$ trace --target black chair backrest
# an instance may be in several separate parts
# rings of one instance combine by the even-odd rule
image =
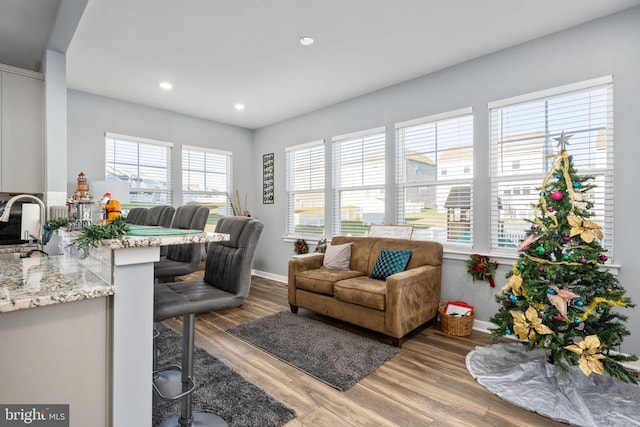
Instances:
[[[209,208],[203,206],[190,204],[178,207],[172,220],[171,228],[184,229],[204,230],[210,212]]]
[[[251,271],[257,245],[263,229],[263,223],[253,218],[240,216],[219,218],[216,228],[216,232],[230,234],[230,241],[209,243],[204,280],[213,286],[243,297],[244,299],[248,295],[251,283]]]
[[[171,228],[199,230],[203,231],[206,225],[210,210],[206,207],[198,205],[185,205],[177,208],[174,217]],[[168,246],[166,258],[175,261],[193,263],[197,270],[202,257],[202,250],[203,244],[191,244],[189,245],[172,245]]]
[[[171,206],[161,205],[163,206],[155,206],[149,209],[145,221],[143,225],[156,226],[161,226],[166,228],[170,228],[173,218],[175,212],[175,208]]]
[[[127,223],[138,225],[144,225],[148,213],[148,209],[140,207],[141,208],[134,208],[130,209],[127,215],[126,220]]]

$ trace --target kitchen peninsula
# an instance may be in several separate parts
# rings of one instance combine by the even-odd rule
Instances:
[[[0,380],[0,402],[26,404],[69,404],[70,426],[151,426],[152,393],[151,388],[153,313],[153,264],[160,259],[160,246],[176,244],[203,243],[228,240],[228,235],[217,233],[195,233],[186,235],[128,236],[121,240],[105,241],[103,247],[92,250],[88,259],[82,260],[75,254],[35,258],[20,258],[18,254],[0,254]]]

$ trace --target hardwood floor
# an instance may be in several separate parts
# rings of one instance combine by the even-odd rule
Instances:
[[[490,335],[474,331],[468,337],[453,337],[442,333],[437,325],[424,328],[405,341],[399,354],[345,392],[338,391],[226,333],[226,328],[288,309],[285,284],[254,276],[249,297],[242,307],[196,316],[196,343],[258,386],[296,411],[297,417],[288,423],[287,427],[311,426],[315,427],[368,426],[566,426],[519,408],[500,399],[475,382],[466,369],[464,356],[476,346],[492,343]],[[299,315],[312,317],[375,339],[385,340],[377,334],[300,309]],[[179,320],[172,319],[164,323],[179,331],[181,326]]]

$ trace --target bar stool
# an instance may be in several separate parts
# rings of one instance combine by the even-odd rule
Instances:
[[[169,245],[166,249],[166,255],[154,264],[154,278],[159,279],[170,278],[167,280],[174,280],[173,277],[186,275],[195,272],[200,266],[202,258],[203,243],[195,243],[187,245]],[[176,229],[195,230],[204,231],[210,211],[207,207],[196,205],[185,205],[177,208],[170,228]]]
[[[195,272],[200,266],[202,258],[202,251],[204,247],[202,243],[194,243],[187,245],[173,245],[161,247],[161,256],[160,260],[154,263],[154,278],[163,282],[174,281],[176,276],[182,276]],[[207,207],[196,205],[184,205],[175,209],[171,207],[171,213],[172,219],[171,224],[171,228],[178,229],[187,229],[204,231],[210,211]],[[156,369],[156,364],[157,352],[156,347],[157,329],[154,327],[154,345],[153,368]],[[158,210],[156,215],[159,221],[166,210]]]
[[[150,226],[160,226],[164,228],[170,228],[174,216],[175,210],[174,206],[162,205],[157,205],[159,206],[154,206],[148,209],[147,214],[144,221],[141,225]],[[161,257],[166,256],[167,250],[167,246],[162,246],[160,249]]]
[[[138,225],[144,225],[148,213],[148,209],[140,207],[138,208],[134,208],[130,209],[125,219],[127,223]]]
[[[162,302],[156,305],[154,316],[154,321],[159,321],[178,316],[183,316],[182,360],[180,368],[173,366],[154,371],[153,389],[163,399],[172,400],[181,399],[181,410],[180,415],[164,421],[160,424],[161,427],[182,426],[203,426],[228,427],[228,423],[216,414],[200,412],[193,414],[192,409],[192,394],[195,388],[195,384],[193,380],[194,327],[196,306],[189,299],[188,292],[184,295],[179,289],[174,289],[162,284],[160,292]],[[179,377],[179,389],[175,386]]]
[[[229,234],[231,240],[217,243],[209,243],[204,278],[200,280],[159,284],[154,284],[154,323],[173,317],[183,316],[182,361],[180,368],[170,367],[154,371],[153,389],[163,399],[181,399],[181,414],[162,423],[161,427],[176,426],[227,426],[226,422],[216,415],[205,413],[192,413],[192,393],[194,388],[193,373],[194,323],[196,314],[241,306],[247,298],[251,282],[251,270],[257,244],[263,228],[262,222],[246,217],[224,217],[219,220],[216,228],[217,232]]]
[[[175,210],[174,206],[162,205],[154,206],[148,209],[147,214],[142,225],[157,226],[161,226],[168,229],[171,225],[174,216]]]

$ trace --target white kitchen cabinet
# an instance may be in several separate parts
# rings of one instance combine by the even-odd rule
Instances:
[[[6,66],[0,64],[0,191],[14,193],[44,193],[44,82],[41,74]]]
[[[109,426],[108,420],[109,378],[108,374],[109,352],[108,330],[110,297],[103,297],[33,308],[0,314],[0,361],[0,376],[2,383],[0,390],[0,401],[4,404],[69,404],[70,427],[99,426]]]

